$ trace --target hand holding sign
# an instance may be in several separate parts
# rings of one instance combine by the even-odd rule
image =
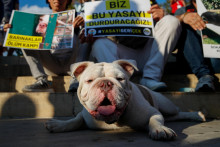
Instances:
[[[152,14],[153,19],[156,21],[158,21],[163,18],[165,14],[163,9],[158,6],[160,5],[156,4],[152,6],[148,12],[148,13]]]
[[[5,24],[3,28],[5,32],[10,28],[12,27],[11,24]]]
[[[194,12],[189,13],[185,14],[184,19],[183,17],[183,21],[185,24],[189,24],[194,30],[203,30],[206,26],[205,22],[204,22],[200,16],[199,17],[198,13]]]
[[[75,28],[79,28],[80,26],[83,27],[84,27],[84,22],[85,24],[83,17],[81,16],[77,16],[74,21],[73,24],[74,29]]]
[[[85,36],[85,29],[83,29],[80,33],[79,38],[81,43],[87,42],[88,43],[92,43],[97,39],[99,38],[97,37],[93,37],[93,34],[87,34],[89,35]]]

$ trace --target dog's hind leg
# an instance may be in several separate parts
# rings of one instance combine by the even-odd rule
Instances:
[[[154,98],[155,100],[156,98],[156,104],[158,108],[157,108],[162,114],[166,116],[166,115],[170,116],[170,115],[174,116],[172,115],[177,115],[179,112],[179,108],[170,100],[160,93],[152,91],[151,90],[152,95]]]
[[[77,116],[69,120],[60,120],[52,119],[45,123],[45,127],[48,128],[46,129],[52,133],[59,132],[64,132],[73,131],[78,129],[84,125],[85,124],[84,121],[83,117],[81,112],[77,114]]]
[[[152,91],[145,87],[138,84],[136,84],[143,95],[148,102],[156,108],[164,115],[174,115],[178,114],[179,110],[180,109],[167,98],[163,95],[160,93]]]
[[[206,121],[205,117],[202,112],[181,112],[177,106],[171,101],[161,94],[160,93],[152,92],[151,92],[157,101],[158,108],[161,113],[162,113],[165,118],[166,121],[179,120],[185,120],[202,121],[202,122]]]
[[[188,120],[197,121],[204,122],[206,121],[205,117],[203,113],[199,111],[200,112],[180,112],[176,115],[172,116],[165,116],[165,121],[169,121],[180,120]]]

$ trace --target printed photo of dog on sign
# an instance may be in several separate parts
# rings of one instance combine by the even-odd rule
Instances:
[[[73,13],[59,13],[56,20],[56,25],[53,33],[52,33],[49,31],[47,32],[48,23],[50,22],[50,17],[52,17],[53,19],[54,15],[53,14],[49,15],[43,15],[39,17],[39,21],[36,27],[36,33],[37,33],[42,36],[43,36],[43,40],[39,47],[41,49],[43,49],[44,48],[45,40],[47,37],[53,35],[52,40],[49,40],[49,43],[47,44],[51,43],[51,49],[70,48],[71,48],[72,44],[73,27],[72,26],[73,17]],[[47,33],[49,34],[46,34]]]
[[[219,45],[220,43],[220,1],[210,0],[196,0],[198,12],[201,17],[206,24],[207,28],[206,27],[203,31],[202,29],[202,34],[203,44],[208,44]]]
[[[49,20],[49,15],[43,15],[39,17],[39,21],[37,26],[36,29],[36,33],[41,34],[39,35],[43,36],[43,40],[39,47],[41,50],[43,48],[44,40],[45,40],[46,32]]]
[[[54,49],[66,48],[70,48],[71,47],[72,37],[73,28],[72,25],[73,19],[73,15],[72,13],[66,14],[68,13],[62,14],[63,13],[59,14],[57,18],[57,22],[56,27],[54,31],[54,36],[53,36],[51,48]]]

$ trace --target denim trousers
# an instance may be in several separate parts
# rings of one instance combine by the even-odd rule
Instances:
[[[193,30],[190,26],[186,25],[183,25],[183,29],[179,42],[181,42],[182,43],[178,45],[178,47],[183,54],[190,67],[192,71],[197,77],[198,79],[203,76],[208,74],[208,75],[212,74],[212,70],[210,64],[210,59],[206,58],[204,58],[203,53],[201,37],[201,33],[198,31]]]
[[[150,38],[142,48],[138,49],[134,49],[112,41],[106,38],[102,38],[98,39],[94,42],[90,56],[90,60],[97,62],[110,62],[121,59],[131,59],[137,61],[137,66],[142,73],[143,71],[143,77],[151,79],[155,81],[160,81],[163,74],[164,67],[167,61],[168,56],[171,54],[178,40],[181,33],[181,26],[179,20],[174,17],[170,15],[164,17],[156,24],[154,38]]]

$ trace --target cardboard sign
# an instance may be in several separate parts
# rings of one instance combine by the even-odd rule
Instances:
[[[72,48],[73,46],[73,39],[74,29],[72,23],[74,19],[75,15],[74,9],[69,11],[65,11],[57,13],[49,14],[35,14],[17,11],[13,11],[10,21],[12,28],[11,28],[7,31],[4,43],[5,48],[6,47],[10,47],[24,49],[59,49]]]
[[[133,36],[152,37],[153,35],[154,27],[152,16],[151,14],[147,13],[148,9],[149,11],[151,6],[149,0],[109,0],[105,1],[85,2],[85,35],[91,34],[94,36]]]

